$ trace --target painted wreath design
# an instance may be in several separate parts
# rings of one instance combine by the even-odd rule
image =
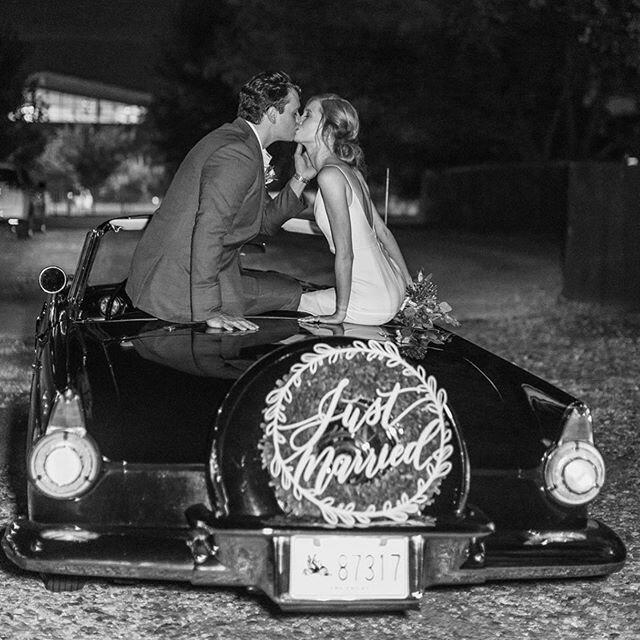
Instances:
[[[450,460],[453,450],[450,412],[448,408],[446,391],[437,387],[436,378],[427,375],[422,366],[412,366],[401,355],[394,343],[371,340],[367,342],[357,341],[347,346],[334,347],[325,343],[317,343],[311,351],[302,355],[300,362],[292,366],[287,376],[279,382],[279,386],[267,395],[264,416],[263,462],[284,492],[290,492],[295,500],[313,505],[330,525],[356,526],[388,521],[399,523],[406,523],[432,501],[439,490],[440,484],[453,468]],[[316,376],[323,365],[336,363],[343,358],[349,361],[362,357],[365,362],[381,361],[390,369],[397,369],[401,375],[397,378],[417,380],[418,384],[413,388],[420,397],[418,410],[435,417],[431,422],[433,446],[422,468],[411,476],[412,489],[401,493],[397,500],[387,499],[380,505],[372,503],[363,508],[356,505],[357,500],[337,503],[334,496],[325,496],[313,486],[304,486],[297,480],[293,465],[285,450],[291,443],[285,434],[292,428],[286,425],[286,413],[292,402],[295,390],[300,390],[305,376]],[[420,524],[436,524],[433,518],[420,517]],[[304,419],[296,425],[305,425]],[[381,489],[388,491],[388,484]]]

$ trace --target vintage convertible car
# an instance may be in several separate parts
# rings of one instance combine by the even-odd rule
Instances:
[[[594,444],[590,411],[580,400],[455,334],[445,334],[444,344],[430,343],[420,357],[406,353],[393,326],[328,328],[300,324],[295,313],[275,313],[253,318],[261,329],[248,333],[220,333],[200,324],[178,325],[157,320],[132,307],[123,289],[132,251],[148,219],[140,216],[110,220],[89,233],[73,280],[55,266],[40,273],[40,285],[48,295],[36,325],[34,370],[27,436],[28,511],[7,527],[2,543],[6,555],[20,567],[41,574],[49,590],[77,589],[87,577],[176,580],[201,585],[239,586],[263,593],[285,610],[400,609],[417,606],[425,589],[435,585],[458,585],[492,580],[602,576],[622,568],[626,547],[611,529],[588,516],[587,506],[602,490],[606,467]]]

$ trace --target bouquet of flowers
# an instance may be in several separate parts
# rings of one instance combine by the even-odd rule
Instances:
[[[450,338],[451,334],[437,326],[436,323],[459,326],[457,319],[451,314],[452,308],[447,302],[439,301],[437,295],[437,287],[432,281],[432,274],[425,276],[421,269],[414,280],[407,288],[406,297],[399,311],[393,320],[396,325],[396,340],[401,350],[405,355],[419,359],[423,358],[430,343],[442,344]]]

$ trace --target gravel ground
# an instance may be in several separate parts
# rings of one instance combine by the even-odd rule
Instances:
[[[272,638],[374,638],[427,637],[435,639],[534,638],[634,640],[640,636],[638,539],[640,474],[637,463],[640,386],[640,317],[591,306],[558,301],[557,279],[549,284],[539,283],[521,307],[480,317],[466,316],[459,333],[581,397],[592,407],[597,441],[607,463],[608,479],[603,493],[592,506],[592,514],[613,527],[627,543],[629,555],[625,569],[604,579],[503,583],[432,590],[425,594],[420,610],[400,615],[282,615],[266,601],[241,591],[205,589],[170,583],[115,585],[99,581],[89,583],[81,592],[60,595],[45,591],[38,577],[18,570],[0,554],[0,639],[67,639],[102,638],[135,640],[146,638],[245,638],[253,636]],[[0,332],[0,432],[11,435],[6,443],[9,462],[0,468],[0,530],[8,523],[24,500],[14,488],[21,487],[20,439],[25,427],[31,356],[30,343]]]

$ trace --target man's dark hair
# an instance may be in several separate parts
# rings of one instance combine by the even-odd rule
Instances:
[[[245,119],[254,124],[258,124],[269,107],[274,106],[281,114],[288,100],[289,91],[294,90],[301,96],[300,87],[292,81],[289,75],[281,71],[268,71],[259,73],[253,77],[241,88],[239,96],[238,116]]]

